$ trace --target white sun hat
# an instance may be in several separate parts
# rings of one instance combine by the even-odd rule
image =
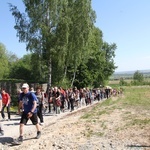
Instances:
[[[26,83],[25,82],[22,86],[22,88],[29,88],[29,85]]]

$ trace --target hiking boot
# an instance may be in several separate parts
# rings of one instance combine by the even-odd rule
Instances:
[[[18,140],[17,138],[18,142],[23,142],[23,136],[19,136]]]
[[[36,138],[39,139],[41,135],[41,131],[37,131],[37,135]]]

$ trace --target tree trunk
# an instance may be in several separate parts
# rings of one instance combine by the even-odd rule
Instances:
[[[63,83],[66,77],[67,71],[67,66],[65,66],[64,76],[62,81]]]
[[[74,71],[73,79],[72,80],[71,87],[73,87],[73,85],[76,75],[76,71]]]
[[[51,88],[51,83],[52,69],[52,65],[51,56],[49,59],[49,66],[48,70],[49,68],[48,73],[48,77],[47,90],[47,95],[49,91],[50,86]]]

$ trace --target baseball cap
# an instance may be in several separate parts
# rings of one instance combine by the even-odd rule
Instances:
[[[25,82],[22,86],[22,88],[28,88],[30,86],[26,83]]]

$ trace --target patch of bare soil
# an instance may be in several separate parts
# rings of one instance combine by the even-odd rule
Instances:
[[[13,146],[9,143],[3,144],[3,149],[16,150],[75,150],[133,150],[150,150],[150,127],[146,123],[143,127],[138,124],[132,124],[130,116],[135,114],[134,110],[128,110],[120,108],[114,109],[108,107],[110,106],[104,107],[100,107],[95,111],[100,115],[94,116],[90,119],[83,119],[81,118],[84,114],[92,112],[91,110],[97,105],[102,102],[98,102],[90,106],[79,109],[73,112],[66,112],[57,116],[44,116],[45,121],[45,125],[42,130],[42,135],[40,139],[36,139],[32,138],[35,131],[26,132],[25,139],[22,145],[18,146]],[[143,115],[139,115],[139,119],[145,119],[149,117],[150,112],[143,113],[148,114],[143,117]],[[115,97],[113,100],[117,100]],[[107,112],[105,113],[99,113],[101,112]]]

